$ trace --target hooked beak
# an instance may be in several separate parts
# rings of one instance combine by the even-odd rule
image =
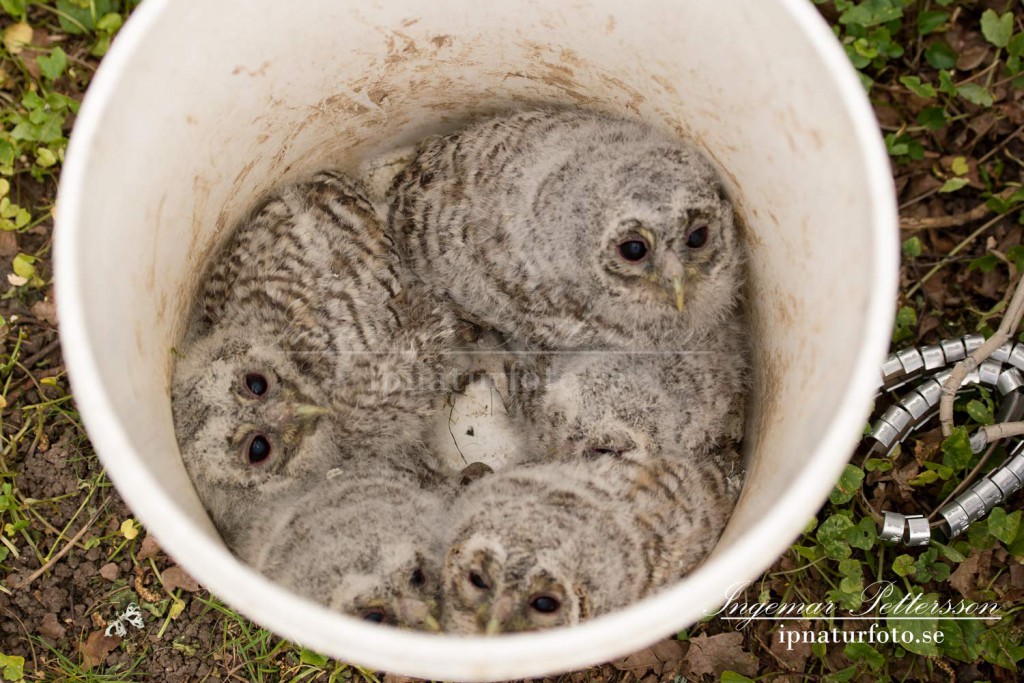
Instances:
[[[330,412],[328,409],[310,404],[300,404],[295,407],[294,412],[294,416],[296,420],[302,423],[309,422]]]
[[[684,276],[676,276],[671,278],[670,283],[670,294],[674,299],[675,305],[679,313],[683,313],[685,306],[685,280]]]

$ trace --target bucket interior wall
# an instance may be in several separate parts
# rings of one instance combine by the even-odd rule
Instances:
[[[868,172],[843,94],[810,42],[800,38],[792,15],[774,2],[653,2],[634,7],[614,0],[419,3],[306,0],[299,11],[288,2],[198,1],[166,2],[108,91],[88,152],[90,166],[81,189],[80,230],[75,287],[84,292],[82,313],[102,387],[139,461],[130,467],[107,463],[130,505],[147,492],[128,490],[144,477],[172,497],[177,508],[215,537],[179,459],[168,398],[172,351],[207,258],[250,204],[271,188],[332,165],[357,172],[367,159],[435,132],[450,130],[481,114],[540,105],[577,105],[638,117],[696,142],[721,169],[747,226],[756,363],[747,448],[749,479],[722,546],[735,542],[773,507],[805,467],[835,417],[852,373],[852,359],[862,353],[876,267],[877,238],[869,230],[877,209],[865,195]],[[736,567],[737,578],[749,577],[747,567]],[[835,456],[835,473],[848,452]]]

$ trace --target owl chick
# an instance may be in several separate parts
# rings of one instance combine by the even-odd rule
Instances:
[[[326,477],[278,497],[254,514],[248,529],[231,547],[238,556],[283,586],[338,611],[373,622],[423,630],[438,631],[440,577],[444,546],[441,535],[445,519],[441,497],[428,489],[437,482],[424,480],[421,471],[408,464],[417,460],[414,453],[393,453],[351,458],[352,465],[334,470]]]
[[[712,550],[734,506],[739,489],[737,453],[726,450],[714,459],[644,458],[604,455],[572,462],[524,466],[495,473],[471,485],[458,502],[443,571],[444,624],[447,630],[460,633],[500,633],[569,625],[618,609],[646,596],[694,569]]]
[[[748,379],[745,335],[739,321],[731,320],[721,326],[696,334],[686,350],[637,352],[627,351],[586,351],[543,354],[534,365],[540,368],[540,381],[508,381],[516,389],[518,413],[528,421],[531,445],[527,452],[542,459],[573,459],[599,453],[630,453],[635,457],[693,457],[712,454],[726,447],[733,447],[742,440]]]
[[[550,348],[665,348],[685,344],[691,335],[734,316],[743,276],[743,250],[730,201],[714,168],[694,147],[640,122],[582,111],[529,111],[487,119],[448,136],[428,140],[394,182],[388,220],[401,254],[427,286],[451,301],[463,316],[529,345]]]
[[[379,221],[377,210],[357,183],[340,173],[328,172],[278,192],[239,225],[207,273],[185,343],[172,377],[172,408],[182,459],[215,524],[226,534],[246,519],[236,506],[224,501],[227,486],[270,492],[294,480],[347,463],[337,461],[340,444],[354,444],[375,452],[426,439],[443,390],[435,376],[451,328],[443,311],[425,299],[408,297],[400,287],[395,255]]]

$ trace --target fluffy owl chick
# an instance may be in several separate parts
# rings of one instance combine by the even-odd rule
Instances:
[[[692,332],[707,329],[734,315],[743,277],[743,250],[732,207],[714,168],[694,147],[638,121],[581,111],[529,111],[488,119],[450,135],[425,141],[412,163],[395,179],[388,219],[399,249],[414,272],[433,290],[450,299],[467,319],[495,328],[524,343],[551,348],[628,348],[684,344]]]
[[[629,453],[634,457],[696,457],[734,446],[742,440],[748,380],[746,337],[736,320],[696,335],[685,350],[641,352],[617,351],[564,352],[544,355],[540,381],[534,385],[518,382],[519,412],[529,421],[532,446],[529,451],[538,458],[572,459],[604,452]]]
[[[443,545],[441,535],[445,519],[441,498],[426,488],[420,472],[407,465],[417,458],[411,453],[400,458],[394,455],[352,458],[353,465],[331,472],[330,476],[281,498],[256,514],[248,531],[232,547],[238,556],[280,584],[336,610],[368,621],[424,630],[439,630],[439,594]]]
[[[332,460],[337,450],[322,433],[315,418],[329,414],[334,443],[356,443],[364,448],[381,450],[426,438],[436,410],[431,402],[444,396],[435,375],[451,327],[444,311],[422,298],[411,298],[400,288],[396,257],[378,219],[378,212],[357,183],[340,173],[326,172],[278,192],[242,221],[214,260],[206,278],[172,380],[172,403],[179,445],[186,468],[207,505],[234,515],[234,506],[214,500],[224,486],[233,485],[248,490],[283,485],[281,481],[342,464]]]
[[[728,452],[719,459],[642,459],[609,455],[568,463],[550,463],[505,470],[479,480],[468,488],[454,510],[456,520],[445,559],[443,579],[444,623],[447,630],[462,633],[492,633],[531,630],[572,624],[623,607],[684,576],[704,559],[714,546],[734,506],[739,490],[735,453]]]

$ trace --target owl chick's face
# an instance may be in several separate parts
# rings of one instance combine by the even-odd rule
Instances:
[[[742,258],[732,207],[712,167],[696,153],[679,148],[645,150],[645,154],[624,158],[609,170],[601,200],[596,203],[598,236],[592,264],[597,281],[602,285],[593,309],[598,316],[630,325],[706,329],[727,314],[734,302],[742,279]]]
[[[375,549],[373,566],[349,569],[332,595],[329,603],[331,607],[369,622],[419,630],[440,632],[439,615],[440,564],[436,556],[419,549],[406,539],[386,544]]]
[[[198,341],[177,361],[172,380],[172,409],[182,458],[200,493],[224,485],[256,486],[276,478],[299,474],[314,465],[320,452],[330,452],[330,437],[316,419],[327,412],[293,362],[274,344],[223,328]]]
[[[470,531],[467,538],[452,545],[447,554],[444,571],[445,630],[467,634],[490,634],[536,630],[574,624],[587,616],[585,593],[565,578],[566,571],[555,563],[547,563],[543,551],[528,544],[516,546],[513,538],[499,539],[484,532]]]

